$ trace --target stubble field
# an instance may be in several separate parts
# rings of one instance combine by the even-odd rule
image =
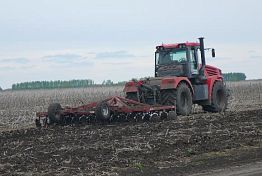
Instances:
[[[20,91],[8,91],[0,93],[0,146],[0,175],[7,175],[157,175],[182,175],[228,165],[262,160],[262,81],[229,82],[227,85],[231,92],[230,103],[227,112],[222,114],[214,113],[203,113],[200,107],[194,106],[194,114],[186,117],[179,116],[177,120],[162,121],[158,122],[116,123],[108,125],[97,125],[54,127],[46,129],[34,129],[34,116],[37,111],[45,111],[50,103],[59,102],[64,106],[75,106],[94,101],[98,101],[110,96],[123,95],[121,87],[102,87],[78,89]]]

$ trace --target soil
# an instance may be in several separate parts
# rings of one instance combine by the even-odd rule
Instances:
[[[177,120],[169,120],[158,122],[113,123],[108,125],[103,125],[99,124],[82,126],[58,126],[40,129],[32,128],[0,132],[0,175],[187,175],[203,171],[234,165],[238,165],[255,161],[262,161],[262,109],[258,108],[241,111],[230,111],[223,114],[211,113],[199,113],[189,116],[179,116]]]

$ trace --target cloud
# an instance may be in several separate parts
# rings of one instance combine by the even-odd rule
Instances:
[[[255,59],[262,59],[262,56],[258,55],[253,55],[248,58]]]
[[[78,60],[82,60],[83,58],[82,56],[75,54],[60,54],[56,55],[44,56],[43,59],[45,61],[57,63],[73,63],[77,61]]]
[[[1,63],[5,63],[20,64],[26,64],[30,62],[28,59],[24,58],[14,58],[10,59],[1,59],[0,61]]]
[[[30,70],[30,69],[38,67],[35,65],[22,65],[24,66],[20,65],[16,65],[18,66],[4,66],[0,67],[0,70],[3,71],[8,71],[13,72],[14,68],[16,71],[17,69],[25,71],[23,70]]]
[[[104,52],[98,53],[96,54],[96,58],[100,59],[109,58],[126,58],[135,57],[135,55],[129,53],[126,51],[122,50],[120,51],[108,52]]]
[[[85,67],[94,65],[94,63],[89,61],[86,57],[76,54],[56,54],[58,55],[53,55],[45,56],[43,57],[43,61],[56,64],[59,64],[66,67]]]
[[[210,60],[214,60],[225,61],[232,60],[232,58],[228,57],[218,56],[220,57],[210,58]],[[207,58],[208,58],[208,57],[207,56]],[[201,58],[200,57],[200,59],[201,59]]]
[[[103,64],[108,65],[119,65],[117,66],[121,65],[122,66],[134,64],[131,62],[106,62]]]
[[[248,50],[248,53],[252,54],[257,52],[254,50]]]
[[[8,71],[13,69],[13,67],[7,66],[2,66],[4,67],[0,67],[0,70],[3,71]]]

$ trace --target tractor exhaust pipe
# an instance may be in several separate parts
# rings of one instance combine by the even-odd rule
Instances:
[[[199,40],[200,44],[201,58],[202,66],[203,68],[206,64],[205,53],[204,48],[205,50],[204,45],[204,37],[200,37]]]

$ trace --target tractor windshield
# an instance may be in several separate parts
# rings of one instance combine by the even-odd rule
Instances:
[[[157,77],[162,76],[186,76],[187,74],[187,50],[185,49],[172,49],[170,50],[161,50],[156,52],[155,59],[156,64],[155,67],[155,74]]]
[[[177,64],[185,63],[186,61],[186,50],[175,50],[173,51],[166,51],[156,52],[156,64],[159,65]]]

